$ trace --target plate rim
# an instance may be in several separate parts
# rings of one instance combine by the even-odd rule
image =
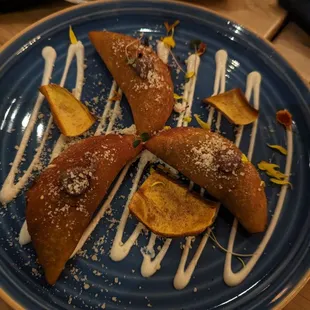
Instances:
[[[279,49],[268,40],[273,33],[274,29],[273,28],[267,32],[265,36],[262,35],[252,28],[241,24],[224,13],[220,13],[199,4],[174,0],[162,0],[160,4],[168,3],[177,4],[185,7],[189,7],[198,9],[215,15],[226,20],[228,20],[237,25],[239,25],[265,43],[281,57],[283,61],[287,63],[292,71],[296,74],[305,87],[310,90],[310,85],[307,81],[291,62],[291,61],[287,59]],[[95,2],[81,3],[58,11],[50,14],[40,19],[19,32],[6,42],[0,47],[0,53],[4,52],[8,48],[18,39],[33,29],[39,26],[45,22],[68,12],[78,10],[84,7],[101,4],[123,2],[129,2],[132,0],[98,0]],[[296,284],[291,288],[289,293],[283,297],[279,297],[280,301],[272,308],[275,310],[283,309],[301,290],[310,280],[310,270],[308,267],[308,270]],[[0,298],[11,307],[16,310],[24,310],[24,308],[7,293],[4,289],[0,287]],[[144,0],[144,2],[154,2],[154,0]],[[282,22],[285,17],[279,21]]]
[[[307,89],[310,89],[310,85],[309,83],[292,63],[289,59],[288,60],[279,49],[267,39],[273,35],[274,28],[267,32],[265,36],[259,34],[256,30],[249,26],[245,26],[234,19],[229,17],[228,14],[221,12],[217,12],[200,4],[192,3],[188,2],[184,2],[184,0],[161,0],[162,3],[171,3],[178,4],[184,6],[196,8],[218,16],[222,18],[230,21],[237,25],[241,26],[267,44],[272,49],[283,58],[283,59],[298,76]],[[50,14],[42,18],[28,26],[16,34],[10,39],[1,46],[0,47],[0,53],[4,52],[12,43],[32,29],[49,20],[57,16],[61,15],[65,13],[79,9],[83,7],[94,5],[93,1],[92,2],[84,3],[77,4],[67,8],[62,9],[56,12]],[[100,4],[122,2],[129,2],[132,0],[97,0],[95,4]],[[144,2],[154,2],[154,0],[144,0]],[[285,18],[284,16],[280,21],[281,23]]]

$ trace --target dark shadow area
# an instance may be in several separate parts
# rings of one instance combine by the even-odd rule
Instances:
[[[0,0],[0,13],[7,13],[15,11],[24,11],[29,9],[40,8],[55,6],[59,6],[59,2],[64,3],[64,1],[43,0]],[[1,18],[0,22],[2,22]]]

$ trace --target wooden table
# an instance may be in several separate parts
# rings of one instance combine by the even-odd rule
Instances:
[[[276,48],[297,70],[307,83],[310,83],[310,37],[294,24],[290,23],[279,32],[279,30],[285,21],[286,15],[285,11],[278,6],[276,0],[197,0],[191,2],[208,7],[249,28],[260,35],[273,42]],[[72,5],[63,1],[53,1],[53,4],[47,4],[21,12],[10,13],[6,14],[0,14],[0,46],[10,39],[17,33],[38,20],[48,15]],[[287,305],[283,305],[285,310],[310,310],[310,283],[307,283],[304,287]],[[0,300],[0,310],[9,310],[12,309]]]

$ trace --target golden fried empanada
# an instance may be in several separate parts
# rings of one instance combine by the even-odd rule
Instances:
[[[130,105],[137,130],[140,134],[145,132],[150,134],[163,128],[172,111],[174,105],[173,90],[173,85],[168,67],[160,59],[151,47],[143,46],[139,40],[132,37],[121,34],[104,31],[93,31],[89,33],[89,38],[111,73],[118,85],[124,93]]]
[[[267,223],[267,203],[263,185],[258,173],[253,165],[249,162],[242,162],[242,152],[230,141],[218,134],[198,128],[175,128],[163,132],[152,138],[146,144],[146,148],[160,158],[183,174],[197,184],[204,188],[213,196],[219,200],[234,214],[245,229],[251,233],[261,232],[265,230]]]
[[[55,283],[79,241],[84,231],[87,227],[95,211],[102,200],[112,182],[123,167],[141,151],[141,145],[133,149],[134,136],[107,135],[87,138],[69,147],[56,158],[52,162],[41,174],[27,193],[27,199],[26,218],[30,235],[40,263],[44,268],[46,280],[50,285]]]

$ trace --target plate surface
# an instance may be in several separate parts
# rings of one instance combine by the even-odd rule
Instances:
[[[288,109],[294,116],[293,137],[294,147],[291,180],[294,189],[288,190],[278,224],[261,258],[245,281],[234,287],[228,287],[223,280],[225,254],[210,241],[206,245],[190,282],[184,290],[174,290],[173,281],[181,256],[184,239],[174,240],[161,264],[160,270],[150,278],[143,278],[140,273],[142,258],[140,250],[147,242],[150,235],[140,234],[138,241],[138,246],[134,246],[127,257],[121,262],[113,262],[108,255],[123,208],[132,183],[132,176],[136,171],[136,165],[132,167],[111,206],[113,211],[103,218],[83,248],[85,255],[79,255],[70,260],[60,279],[53,288],[47,285],[31,244],[21,247],[18,242],[19,231],[25,218],[25,195],[21,194],[5,208],[0,208],[0,284],[2,289],[22,306],[28,309],[101,309],[106,305],[106,309],[144,309],[150,307],[157,309],[254,309],[271,308],[289,293],[309,268],[310,257],[309,248],[310,233],[309,218],[309,188],[310,181],[309,166],[310,98],[309,91],[289,65],[274,51],[270,45],[242,27],[202,9],[184,4],[161,1],[106,1],[68,10],[42,22],[19,37],[0,53],[0,139],[1,143],[0,160],[0,185],[5,180],[30,117],[42,78],[44,63],[41,53],[43,48],[48,45],[53,47],[58,53],[51,82],[59,83],[63,70],[69,45],[68,28],[72,24],[76,35],[85,47],[86,65],[82,101],[86,101],[100,114],[104,108],[112,83],[112,78],[88,40],[87,33],[91,30],[107,30],[135,35],[142,31],[151,38],[150,43],[155,45],[157,39],[165,35],[164,21],[181,20],[175,35],[177,45],[174,51],[182,64],[190,51],[189,42],[194,39],[200,39],[208,45],[206,54],[202,56],[192,110],[206,120],[208,111],[200,99],[212,95],[215,75],[215,53],[222,48],[228,52],[226,75],[226,90],[239,87],[245,91],[247,75],[253,71],[259,71],[262,77],[260,96],[260,114],[253,158],[253,163],[271,159],[284,170],[286,157],[271,151],[265,143],[285,145],[286,141],[285,130],[275,122],[275,112],[280,109]],[[48,103],[44,102],[41,109],[43,115],[36,123],[21,167],[22,171],[30,164],[49,118]],[[235,246],[235,252],[253,253],[264,235],[249,235],[239,226]],[[221,207],[214,231],[220,243],[227,247],[233,217]],[[278,199],[280,187],[271,185],[265,178],[270,221]],[[117,121],[118,127],[126,127],[132,125],[132,117],[127,103],[124,97],[121,102],[123,119]],[[251,126],[245,128],[241,144],[242,151],[246,153],[249,145]],[[76,70],[74,62],[70,69],[65,87],[72,89],[75,83]],[[172,68],[176,92],[180,94],[184,77]],[[234,139],[232,126],[222,119],[221,130],[228,138]],[[60,133],[54,128],[45,150],[46,155]],[[130,235],[137,222],[131,218],[125,229],[125,239]],[[191,258],[202,237],[197,237],[188,256]],[[240,261],[233,259],[232,269],[236,271],[241,269]],[[176,113],[169,120],[170,125],[175,126]],[[157,240],[156,247],[163,244],[163,240]],[[199,126],[194,119],[190,125]],[[47,154],[43,159],[48,160]]]

